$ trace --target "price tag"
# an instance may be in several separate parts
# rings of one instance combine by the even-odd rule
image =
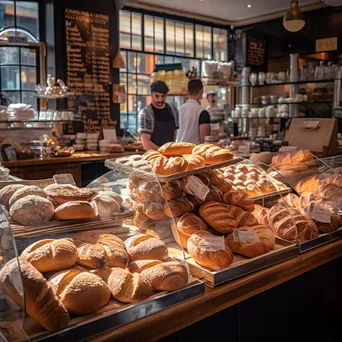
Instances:
[[[297,150],[297,146],[282,146],[279,150],[279,152],[289,152]]]
[[[238,148],[239,155],[240,154],[245,155],[249,155],[250,153],[250,145],[240,145]]]
[[[60,185],[67,184],[76,185],[76,184],[72,175],[70,174],[57,174],[53,176],[54,179],[56,184],[62,184]]]
[[[187,185],[186,186],[187,190],[197,197],[201,200],[204,201],[210,191],[209,187],[206,186],[201,180],[196,177],[191,175],[191,176],[188,177]]]
[[[304,127],[307,129],[317,129],[319,126],[320,122],[318,121],[304,121]]]
[[[318,205],[311,203],[309,209],[308,213],[311,218],[316,221],[323,223],[330,223],[331,221],[331,211],[323,208]]]
[[[202,248],[208,251],[214,251],[221,250],[225,250],[225,244],[224,237],[222,236],[210,236],[202,235],[202,242],[203,240]]]
[[[259,239],[257,234],[255,231],[245,230],[247,231],[241,230],[233,230],[233,235],[235,243],[236,242],[242,243],[240,242],[249,243],[260,240]]]

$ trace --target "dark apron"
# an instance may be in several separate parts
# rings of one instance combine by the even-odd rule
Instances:
[[[154,130],[151,136],[151,141],[158,146],[162,146],[166,143],[174,141],[175,125],[175,123],[173,115],[169,106],[167,104],[166,107],[168,111],[168,112],[172,119],[172,121],[156,121],[155,116],[154,119]]]

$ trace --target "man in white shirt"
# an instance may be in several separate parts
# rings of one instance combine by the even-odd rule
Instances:
[[[188,87],[189,100],[179,108],[179,129],[177,135],[177,142],[187,142],[197,144],[204,143],[204,137],[210,135],[211,131],[210,122],[210,116],[207,110],[206,110],[200,106],[200,101],[202,97],[203,93],[203,85],[201,80],[197,79],[193,80],[189,80]]]

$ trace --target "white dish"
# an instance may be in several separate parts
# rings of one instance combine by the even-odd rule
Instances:
[[[88,133],[86,137],[87,137],[88,141],[90,139],[96,139],[97,140],[99,136],[99,133]]]
[[[77,139],[75,140],[76,144],[85,144],[85,141],[87,140],[83,139]]]
[[[84,150],[84,145],[82,144],[74,144],[73,146],[75,149],[76,150],[80,151]]]
[[[76,136],[77,139],[86,139],[87,138],[87,134],[85,133],[77,133]]]

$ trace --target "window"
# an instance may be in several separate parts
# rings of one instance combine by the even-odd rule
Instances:
[[[148,15],[144,15],[144,42],[145,44],[144,51],[149,52],[164,53],[164,19]]]
[[[225,61],[227,61],[228,57],[227,41],[228,31],[224,29],[217,28],[213,28],[213,44],[214,60]]]
[[[120,44],[121,48],[136,50],[142,50],[142,15],[139,13],[134,13],[127,11],[120,11]]]
[[[196,57],[199,58],[208,59],[212,59],[212,28],[208,26],[199,25],[195,25],[196,41]]]

